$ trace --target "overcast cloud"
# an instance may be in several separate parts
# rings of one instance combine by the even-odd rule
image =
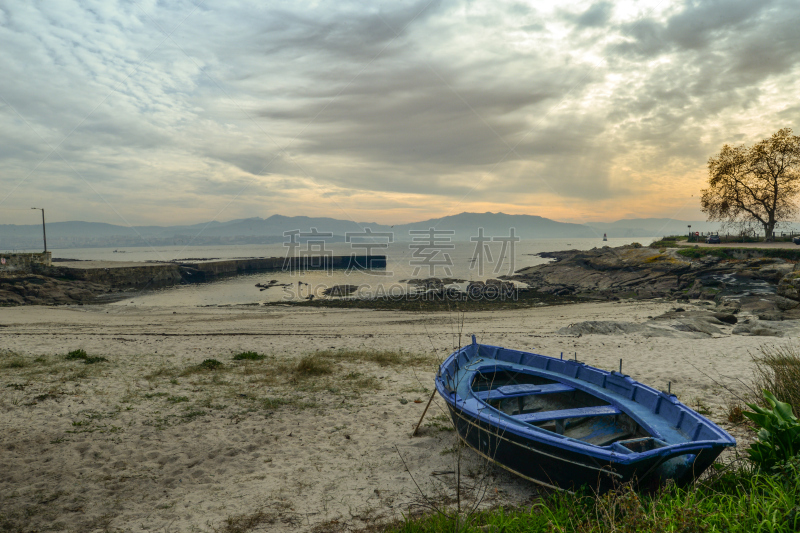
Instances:
[[[276,214],[319,216],[396,223],[467,211],[526,213],[575,222],[653,216],[700,219],[698,195],[706,177],[705,162],[725,143],[752,143],[785,126],[798,130],[800,82],[800,4],[794,0],[599,2],[569,3],[425,0],[405,2],[92,1],[0,2],[0,223],[35,223],[30,206],[47,207],[51,220],[86,220],[138,224],[190,223]]]

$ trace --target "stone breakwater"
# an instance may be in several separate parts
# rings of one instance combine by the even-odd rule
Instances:
[[[288,262],[285,258],[250,258],[182,263],[176,262],[150,263],[111,261],[62,261],[51,264],[31,264],[13,271],[0,271],[0,305],[45,304],[79,304],[123,298],[125,291],[152,289],[184,283],[208,282],[223,277],[247,272],[278,271],[288,268],[298,270],[353,268],[386,268],[386,257],[377,256],[331,256],[290,258]]]

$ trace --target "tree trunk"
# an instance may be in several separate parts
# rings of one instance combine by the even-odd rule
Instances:
[[[773,240],[774,226],[775,228],[776,222],[774,221],[770,221],[763,224],[765,232],[765,241],[770,242]]]

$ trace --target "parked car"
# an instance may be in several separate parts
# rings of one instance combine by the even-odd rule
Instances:
[[[797,245],[800,245],[800,237],[793,237],[792,240],[793,243]]]
[[[721,242],[721,238],[717,235],[709,235],[706,240],[707,245],[708,244],[720,244]]]

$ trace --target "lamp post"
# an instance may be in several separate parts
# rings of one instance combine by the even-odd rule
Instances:
[[[688,241],[686,242],[692,242],[692,236],[691,229],[691,225],[688,225],[689,230],[688,235]]]
[[[41,210],[42,214],[43,234],[44,248],[44,252],[47,253],[46,236],[45,217],[44,208],[39,208],[33,207],[30,209],[35,210]]]

